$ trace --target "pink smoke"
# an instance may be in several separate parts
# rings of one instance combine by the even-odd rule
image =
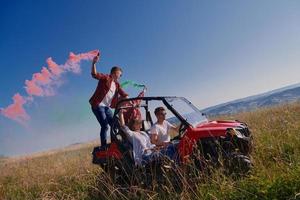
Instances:
[[[97,55],[99,51],[98,50],[94,50],[86,53],[78,54],[77,55],[70,51],[69,58],[63,67],[64,70],[68,71],[72,71],[74,73],[80,73],[81,69],[80,70],[79,62],[82,60],[91,60]]]
[[[51,74],[47,68],[43,67],[41,71],[41,73],[34,73],[33,75],[33,79],[35,79],[35,80],[40,82],[42,84],[46,84],[50,82],[50,80]]]
[[[82,60],[91,60],[100,52],[97,50],[93,50],[95,51],[91,51],[87,53],[84,53],[75,55],[74,53],[70,52],[69,57],[69,61],[75,63],[77,63],[81,61]]]
[[[34,73],[31,80],[26,80],[25,83],[26,86],[25,87],[27,93],[31,96],[50,96],[54,95],[54,93],[50,86],[53,80],[50,78],[54,76],[50,73],[50,71],[45,67],[43,67],[41,71],[41,73]],[[58,71],[61,69],[57,70]]]
[[[61,85],[59,79],[62,74],[66,72],[70,71],[74,73],[80,73],[81,70],[79,65],[82,60],[91,60],[98,54],[99,50],[95,50],[85,53],[77,54],[77,55],[71,52],[67,61],[62,65],[57,65],[50,56],[46,61],[49,68],[43,67],[41,71],[42,72],[34,73],[31,80],[25,80],[25,89],[28,95],[26,98],[17,93],[13,97],[13,103],[5,108],[0,109],[0,114],[8,118],[16,121],[24,125],[30,118],[23,107],[23,105],[30,101],[34,101],[33,96],[51,96],[55,95],[54,88],[52,87],[56,86],[56,87]]]
[[[46,61],[50,70],[55,76],[59,76],[63,71],[52,59],[50,56]]]
[[[22,124],[23,124],[30,119],[29,115],[28,115],[23,107],[23,105],[28,101],[18,93],[16,93],[13,97],[13,104],[12,104],[7,107],[3,109],[0,109],[0,113],[6,117],[10,119],[14,120]]]
[[[43,93],[43,89],[39,86],[37,84],[34,78],[33,80],[29,80],[31,81],[27,80],[25,82],[25,86],[26,84],[25,88],[28,94],[32,96],[34,95],[37,96],[44,96]]]

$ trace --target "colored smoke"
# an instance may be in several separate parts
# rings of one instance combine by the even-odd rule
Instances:
[[[24,125],[30,118],[23,107],[23,106],[27,101],[25,98],[18,93],[16,93],[13,97],[13,103],[5,108],[6,109],[1,109],[0,112],[3,115],[8,118],[16,121]]]
[[[98,54],[99,50],[94,50],[88,52],[79,54],[75,54],[71,52],[67,61],[62,65],[58,65],[50,56],[46,61],[48,68],[42,67],[41,71],[33,74],[31,80],[25,80],[25,89],[28,96],[24,97],[17,93],[13,96],[13,103],[5,108],[0,108],[0,114],[8,118],[16,121],[23,125],[31,118],[26,112],[23,106],[30,101],[34,100],[33,96],[37,96],[42,97],[55,95],[55,88],[53,87],[60,85],[60,79],[61,75],[67,72],[79,73],[81,72],[80,63],[83,60],[91,60]]]

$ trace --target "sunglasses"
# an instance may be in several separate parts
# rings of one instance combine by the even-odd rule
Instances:
[[[120,73],[119,77],[122,77],[123,73]],[[117,75],[117,72],[114,72],[115,75]]]

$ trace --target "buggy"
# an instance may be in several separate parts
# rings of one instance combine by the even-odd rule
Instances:
[[[153,114],[155,107],[160,106],[165,106],[167,113],[167,121],[174,125],[179,126],[179,131],[171,134],[171,143],[175,148],[177,157],[176,162],[172,162],[179,166],[184,166],[193,163],[200,171],[204,169],[208,166],[225,166],[227,173],[247,173],[251,167],[250,155],[252,147],[252,138],[251,133],[246,123],[241,122],[237,120],[208,120],[207,116],[203,113],[189,101],[182,97],[137,97],[122,100],[118,102],[115,110],[110,132],[111,138],[111,143],[104,146],[95,147],[92,153],[93,159],[93,163],[99,165],[115,179],[132,175],[136,169],[132,152],[132,145],[126,137],[120,126],[118,115],[120,109],[138,109],[143,119],[142,131],[149,133],[150,127],[154,122],[155,118]]]

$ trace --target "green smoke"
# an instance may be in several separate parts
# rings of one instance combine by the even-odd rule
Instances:
[[[131,86],[135,88],[141,88],[145,87],[145,85],[136,83],[135,82],[131,80],[128,80],[121,83],[121,85],[122,88],[128,88],[126,87]]]

